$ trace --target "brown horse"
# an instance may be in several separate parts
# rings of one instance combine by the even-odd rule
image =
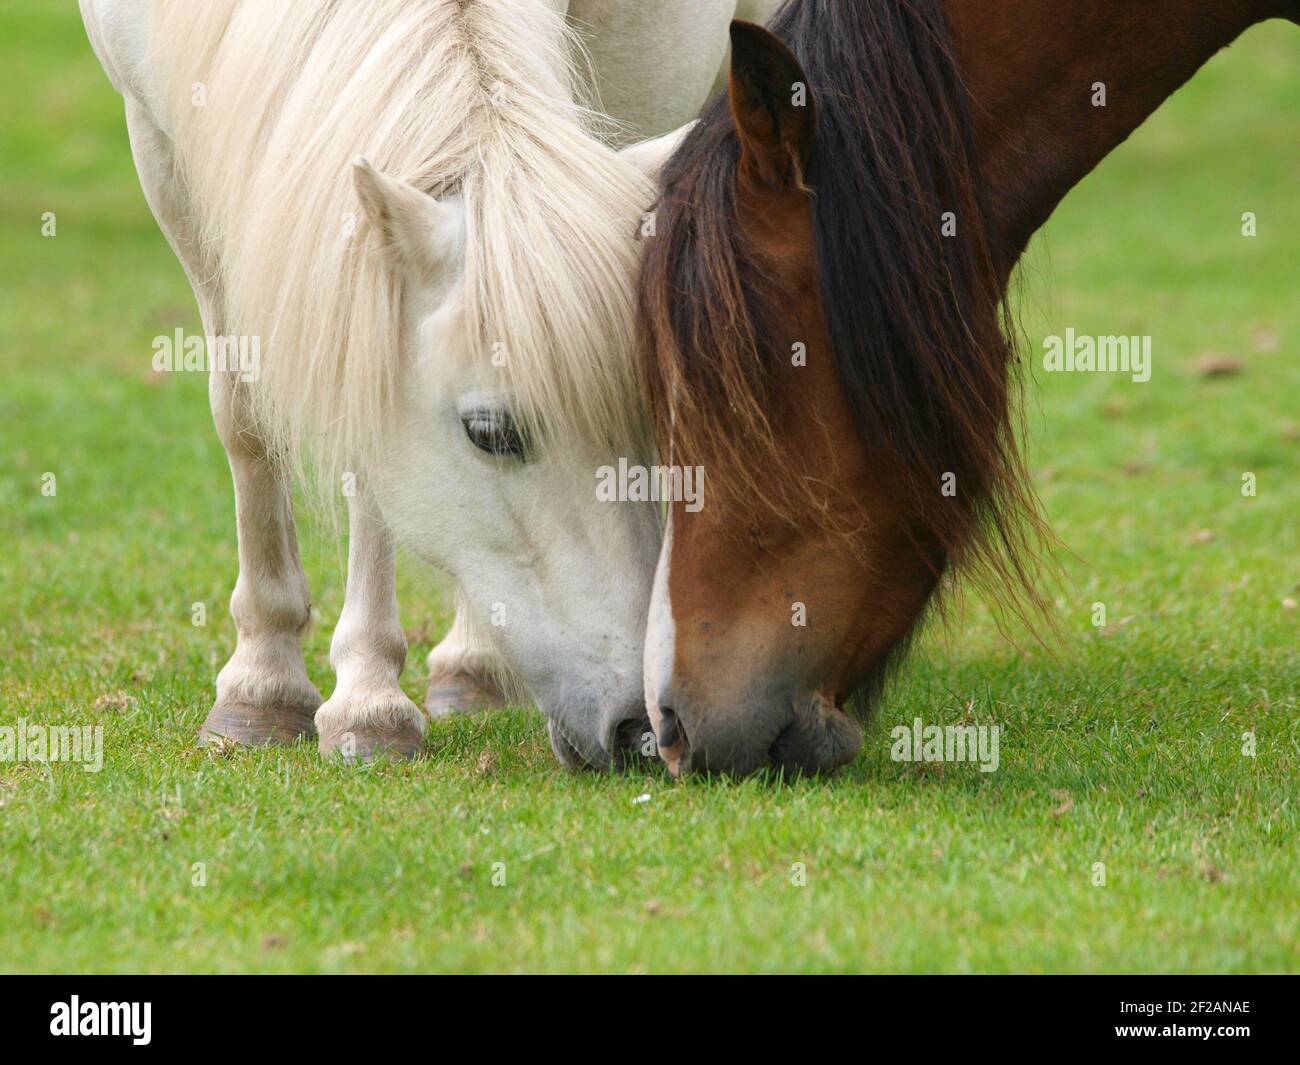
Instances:
[[[646,377],[664,453],[673,467],[702,466],[708,475],[703,508],[671,504],[645,644],[647,704],[669,768],[747,773],[765,764],[804,772],[832,769],[855,756],[862,730],[842,709],[853,692],[877,693],[951,567],[976,575],[1013,599],[1032,592],[1040,519],[1016,444],[1013,352],[1003,305],[1008,279],[1027,242],[1069,191],[1208,59],[1252,24],[1274,16],[1300,21],[1298,0],[1059,0],[878,0],[791,0],[775,16],[770,30],[735,22],[729,92],[712,104],[664,169],[656,226],[641,278]]]

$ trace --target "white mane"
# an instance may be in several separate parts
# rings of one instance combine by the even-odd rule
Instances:
[[[294,462],[312,457],[329,476],[376,459],[406,357],[401,340],[401,279],[378,253],[352,185],[351,160],[364,154],[378,169],[435,195],[451,189],[463,196],[468,223],[463,299],[471,355],[485,368],[503,352],[502,372],[518,397],[521,415],[553,434],[573,433],[619,446],[639,434],[634,353],[636,222],[651,196],[641,174],[586,132],[591,117],[573,102],[575,41],[547,0],[285,0],[155,0],[153,41],[168,87],[168,113],[180,164],[226,293],[224,332],[261,336],[264,356],[252,398],[253,415],[276,451]]]

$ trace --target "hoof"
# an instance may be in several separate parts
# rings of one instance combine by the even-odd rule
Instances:
[[[499,709],[508,705],[505,696],[493,682],[462,673],[432,677],[427,691],[425,706],[430,719],[442,718],[454,714],[466,714]]]
[[[315,734],[314,717],[316,706],[300,705],[256,706],[236,701],[218,701],[209,714],[199,732],[199,743],[205,744],[223,740],[249,746],[290,743]]]
[[[340,758],[346,762],[369,762],[384,757],[403,759],[413,758],[422,748],[424,738],[420,730],[413,725],[404,724],[395,727],[357,726],[354,730],[334,731],[321,734],[319,741],[319,750],[323,756]]]
[[[382,757],[411,758],[419,752],[423,744],[425,722],[419,708],[398,689],[388,691],[336,693],[315,715],[320,753],[325,756],[339,757],[348,762],[369,762]]]

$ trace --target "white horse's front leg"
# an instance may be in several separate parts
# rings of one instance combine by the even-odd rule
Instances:
[[[210,379],[210,403],[216,427],[228,457],[235,489],[239,574],[230,603],[238,634],[235,652],[217,677],[217,698],[199,733],[205,741],[218,737],[245,744],[287,742],[312,733],[313,715],[323,698],[307,676],[300,643],[310,621],[309,590],[298,552],[289,485],[251,426],[238,373],[213,370]],[[126,109],[131,146],[145,197],[190,279],[208,336],[225,336],[227,326],[219,270],[206,254],[194,228],[195,211],[177,180],[173,147],[143,103],[128,95]]]
[[[246,744],[285,742],[313,733],[313,716],[323,698],[307,676],[300,643],[310,623],[310,590],[299,558],[289,485],[257,436],[243,428],[247,421],[237,375],[213,370],[210,380],[210,398],[214,420],[228,457],[235,488],[239,573],[230,601],[237,632],[236,650],[216,679],[217,699],[199,734],[206,740],[220,737]],[[205,307],[204,319],[212,330],[210,307]]]
[[[366,760],[384,753],[413,756],[422,745],[427,718],[400,688],[399,678],[405,663],[407,648],[396,599],[395,546],[371,496],[363,490],[349,499],[349,550],[345,604],[331,642],[331,662],[337,674],[336,690],[315,716],[321,753]]]
[[[471,613],[462,592],[457,592],[455,619],[448,635],[428,654],[427,663],[430,676],[425,705],[430,719],[457,713],[470,713],[501,708],[508,705],[507,688],[512,688],[508,670],[493,644],[471,621]]]

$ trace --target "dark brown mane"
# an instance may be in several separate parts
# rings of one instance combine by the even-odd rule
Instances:
[[[840,381],[864,448],[896,458],[903,506],[951,560],[990,578],[1000,590],[1031,587],[1032,531],[1042,528],[1016,440],[1013,412],[1014,348],[994,256],[967,99],[939,0],[788,0],[769,26],[803,64],[816,105],[816,139],[804,178],[811,191],[822,302]],[[664,170],[654,238],[648,242],[640,304],[648,347],[644,371],[661,441],[722,468],[710,491],[728,487],[751,505],[779,506],[753,472],[773,468],[771,367],[790,354],[764,342],[778,313],[754,254],[738,234],[735,177],[739,146],[725,96],[714,100]],[[816,485],[798,507],[817,512]],[[940,491],[946,473],[955,476],[955,496]]]

